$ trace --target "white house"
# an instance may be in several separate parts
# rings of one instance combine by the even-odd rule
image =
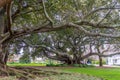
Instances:
[[[115,55],[111,57],[108,57],[107,60],[107,64],[110,65],[120,65],[120,55]]]

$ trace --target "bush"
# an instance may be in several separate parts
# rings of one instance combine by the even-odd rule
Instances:
[[[6,64],[19,64],[19,62],[9,62]]]
[[[74,67],[80,67],[80,64],[73,64]]]
[[[88,65],[88,67],[96,67],[93,65]]]
[[[55,64],[51,63],[53,64],[46,64],[46,66],[51,67],[67,67],[69,65],[65,64]]]
[[[94,65],[81,64],[74,64],[70,65],[66,64],[46,64],[46,66],[51,67],[66,67],[70,66],[77,67],[82,67],[80,68],[85,67],[94,67]]]
[[[47,67],[55,67],[57,65],[53,64],[46,64]]]
[[[19,59],[19,63],[31,63],[30,57],[26,54],[25,54]]]
[[[67,64],[61,64],[62,67],[67,67],[69,65]]]
[[[88,67],[90,65],[84,64],[83,63],[83,67]]]
[[[74,67],[94,67],[94,65],[90,65],[84,64],[73,64]]]
[[[92,65],[93,64],[99,64],[99,61],[93,61]],[[104,60],[101,62],[104,64],[106,64],[106,61]]]

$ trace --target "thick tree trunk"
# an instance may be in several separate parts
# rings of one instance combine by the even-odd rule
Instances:
[[[9,73],[8,69],[7,65],[6,65],[8,57],[8,53],[7,55],[6,52],[7,54],[6,49],[7,46],[4,44],[0,44],[0,76],[8,76],[9,75],[8,71]]]
[[[102,57],[99,56],[99,66],[102,67],[103,65],[102,61]]]
[[[6,30],[5,21],[5,12],[6,12],[5,8],[0,8],[0,68],[6,68],[6,64],[8,56],[9,55],[5,53],[8,53],[6,52],[7,46],[6,42],[7,44],[6,39],[3,38],[7,37],[4,35],[8,32],[4,30]]]
[[[11,2],[13,0],[0,0],[0,8],[3,7],[7,4]]]
[[[2,41],[2,37],[4,24],[4,11],[1,7],[0,10],[1,8],[0,13],[0,41]],[[4,62],[4,56],[2,42],[0,45],[0,68],[4,68],[5,63]]]
[[[7,60],[6,55],[5,46],[1,44],[0,45],[0,68],[6,68],[6,64]]]
[[[74,58],[72,59],[66,59],[68,60],[64,62],[67,64],[70,65],[77,64],[84,64],[82,63],[81,62],[80,58],[75,58],[77,59]]]
[[[4,57],[3,54],[3,52],[2,54],[0,50],[0,68],[5,68],[4,58],[2,57]]]

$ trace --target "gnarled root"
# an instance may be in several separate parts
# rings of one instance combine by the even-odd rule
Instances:
[[[37,77],[47,77],[53,75],[62,74],[60,72],[50,71],[42,70],[38,68],[28,67],[8,67],[4,70],[5,69],[0,69],[1,74],[5,74],[5,76],[15,76],[20,80],[32,80],[36,78]]]

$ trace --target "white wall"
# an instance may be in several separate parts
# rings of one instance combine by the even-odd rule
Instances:
[[[114,55],[116,56],[108,57],[107,60],[107,64],[110,65],[120,65],[120,55]]]

